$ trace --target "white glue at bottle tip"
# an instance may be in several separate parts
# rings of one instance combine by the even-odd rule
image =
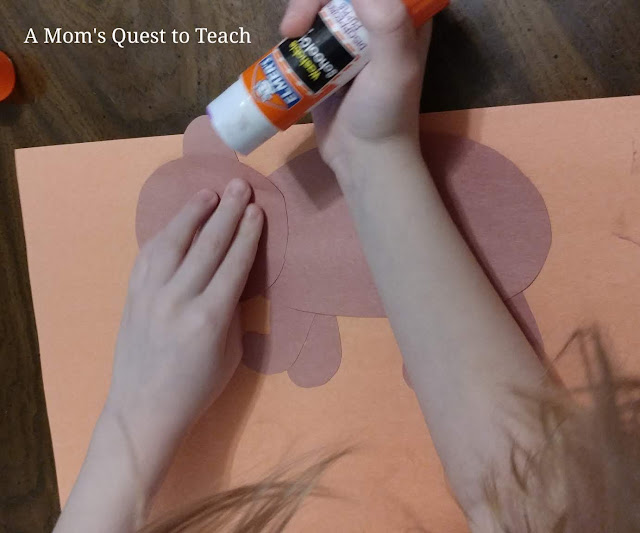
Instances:
[[[352,80],[369,61],[369,40],[367,32],[355,13],[350,0],[332,0],[320,12],[310,30],[303,36],[293,39],[286,39],[246,70],[235,83],[208,105],[207,111],[214,129],[227,145],[241,154],[249,154],[278,132],[286,129],[296,122],[310,110],[340,87]],[[448,5],[449,0],[403,0],[416,27],[420,26]]]

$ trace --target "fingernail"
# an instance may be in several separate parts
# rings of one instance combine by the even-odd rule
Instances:
[[[201,202],[203,206],[208,207],[213,207],[218,203],[219,199],[218,195],[213,191],[208,189],[204,189],[199,191],[195,196],[196,201]]]
[[[239,178],[235,178],[228,184],[227,191],[232,195],[238,197],[244,197],[248,193],[249,189],[247,182]]]
[[[208,189],[202,189],[196,193],[194,197],[197,199],[201,200],[206,201],[210,200],[213,196],[214,192]]]

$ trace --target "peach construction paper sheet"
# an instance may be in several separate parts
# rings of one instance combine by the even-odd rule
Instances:
[[[317,450],[335,450],[354,443],[359,449],[329,471],[324,482],[338,498],[311,500],[290,525],[291,531],[403,531],[419,526],[432,531],[467,532],[465,521],[448,492],[439,463],[413,393],[403,380],[401,358],[386,319],[337,317],[343,360],[335,376],[325,385],[309,389],[296,386],[286,374],[260,375],[242,366],[226,392],[185,439],[154,505],[154,513],[240,483],[256,481],[285,460]],[[135,232],[136,205],[142,185],[158,167],[182,156],[182,135],[27,149],[15,152],[34,304],[39,337],[44,383],[62,503],[66,500],[78,472],[109,384],[114,343],[126,292],[128,274],[138,249]],[[464,136],[493,148],[517,165],[543,196],[551,221],[552,245],[542,271],[524,293],[548,354],[556,353],[576,328],[597,322],[605,328],[621,368],[627,371],[640,371],[640,360],[634,352],[640,344],[640,215],[640,97],[474,110],[423,116],[423,130]],[[270,175],[294,157],[313,147],[312,126],[295,126],[241,161],[264,175]],[[576,356],[561,359],[558,370],[567,383],[581,379]],[[248,301],[253,326],[259,330],[264,301]]]

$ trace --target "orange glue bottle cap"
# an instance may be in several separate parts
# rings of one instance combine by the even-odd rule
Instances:
[[[0,101],[2,101],[9,97],[15,86],[16,77],[13,63],[9,57],[4,53],[0,51]]]
[[[420,27],[449,5],[449,0],[402,0],[406,6],[416,28]]]

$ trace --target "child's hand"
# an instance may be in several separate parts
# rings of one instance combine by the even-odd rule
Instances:
[[[359,165],[371,156],[385,157],[385,153],[397,154],[407,148],[418,155],[418,125],[420,94],[431,33],[431,23],[416,33],[402,0],[353,0],[354,9],[369,33],[371,60],[349,88],[341,90],[317,107],[313,114],[319,146],[323,157],[339,177],[351,174],[350,165]],[[281,26],[282,33],[288,37],[300,36],[309,29],[316,15],[326,0],[291,0]]]
[[[230,182],[221,200],[212,191],[200,191],[180,212],[141,252],[132,273],[127,301],[117,342],[111,386],[105,407],[95,427],[89,449],[76,483],[55,529],[56,533],[81,531],[104,532],[138,530],[144,517],[144,510],[185,431],[205,407],[219,395],[230,379],[240,360],[240,326],[234,315],[255,256],[263,224],[263,212],[255,205],[249,205],[252,190],[245,181],[237,179]]]
[[[201,191],[181,211],[141,252],[132,273],[128,298],[117,343],[113,376],[105,413],[117,413],[126,426],[137,452],[142,456],[179,438],[199,414],[225,388],[240,360],[240,326],[234,315],[249,272],[253,263],[263,224],[263,214],[259,207],[249,203],[252,191],[246,182],[236,179],[229,184],[221,200],[211,191]]]

